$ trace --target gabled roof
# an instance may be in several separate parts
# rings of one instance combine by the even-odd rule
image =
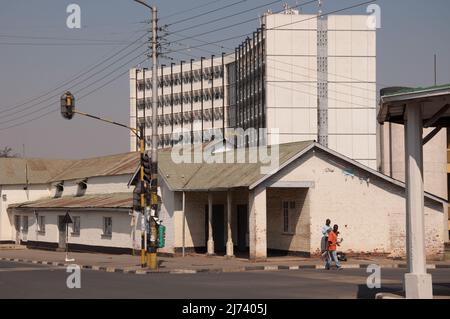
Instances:
[[[98,194],[79,196],[65,196],[58,198],[50,198],[50,197],[33,201],[32,201],[8,205],[8,210],[12,209],[19,210],[69,210],[84,209],[82,210],[91,209],[122,209],[127,210],[132,208],[132,200],[133,194],[130,192],[126,192],[122,193]]]
[[[296,160],[304,156],[312,150],[317,149],[322,151],[327,154],[340,159],[346,162],[351,165],[356,167],[370,174],[397,186],[404,188],[406,187],[405,183],[398,180],[394,179],[375,170],[354,160],[349,158],[342,154],[323,146],[315,142],[305,148],[287,161],[280,165],[278,169],[271,174],[265,175],[260,179],[250,186],[249,189],[253,189],[254,188],[275,174],[279,172],[284,168]],[[448,203],[448,201],[438,196],[432,194],[428,192],[424,192],[425,197],[429,198],[436,201],[443,203]]]
[[[303,142],[296,142],[279,145],[279,167],[268,174],[262,174],[260,170],[262,164],[258,163],[237,163],[223,164],[215,163],[209,164],[204,162],[200,164],[177,164],[172,161],[170,151],[159,152],[159,172],[161,177],[172,191],[197,191],[220,190],[243,187],[253,189],[274,175],[281,171],[290,164],[314,150],[319,150],[329,155],[342,160],[353,166],[396,186],[405,188],[405,183],[394,179],[364,165],[337,152],[312,141],[307,141]],[[426,197],[444,204],[448,201],[425,191]],[[269,154],[272,148],[269,146]]]
[[[65,180],[83,179],[91,177],[132,174],[139,163],[139,152],[126,153],[78,160],[64,160],[24,158],[0,158],[0,185],[44,184],[52,182],[57,182]]]
[[[166,183],[171,190],[178,191],[187,190],[191,191],[198,190],[216,190],[241,187],[248,187],[264,176],[261,172],[261,167],[267,164],[262,165],[260,161],[254,163],[238,163],[235,161],[232,163],[217,163],[209,164],[204,161],[200,163],[174,163],[170,150],[158,153],[159,170],[160,176]],[[305,148],[314,143],[313,141],[303,141],[283,144],[279,145],[279,161],[280,165],[284,163]],[[256,148],[249,148],[245,154],[256,151]],[[270,156],[273,148],[269,146],[267,152]],[[230,152],[219,153],[226,154]]]

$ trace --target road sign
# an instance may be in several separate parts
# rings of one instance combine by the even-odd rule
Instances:
[[[63,219],[63,223],[66,224],[72,224],[73,222],[69,214],[69,212],[67,212]]]

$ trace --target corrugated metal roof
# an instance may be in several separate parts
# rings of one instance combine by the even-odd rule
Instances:
[[[71,165],[66,168],[63,172],[52,177],[50,181],[81,179],[89,177],[119,175],[128,174],[132,174],[139,164],[140,156],[138,152],[127,153],[107,156],[85,159],[76,161]]]
[[[0,158],[0,185],[26,184],[28,179],[28,184],[44,183],[50,180],[52,176],[59,174],[65,169],[73,163],[73,161],[67,160],[32,159],[12,158]]]
[[[132,205],[133,194],[131,191],[126,193],[97,194],[75,197],[77,196],[65,196],[58,198],[46,198],[34,201],[14,204],[9,205],[8,209],[25,210],[60,209],[92,209],[99,208],[103,209],[108,208],[112,208],[131,209]]]
[[[128,174],[132,174],[138,165],[140,156],[138,152],[126,153],[79,160],[63,160],[41,159],[0,158],[0,185],[26,184],[27,180],[29,184],[35,184],[77,179],[82,179],[90,177]]]
[[[247,187],[259,180],[264,176],[261,172],[261,166],[267,166],[259,161],[256,163],[219,163],[209,164],[204,162],[200,163],[184,163],[178,164],[173,161],[170,151],[163,151],[158,153],[159,169],[161,176],[167,183],[170,189],[175,190],[203,190],[224,189],[242,187]],[[302,142],[296,142],[279,145],[279,165],[281,165],[310,145],[314,143],[313,141],[306,141]],[[271,154],[272,150],[269,145],[267,152]],[[251,152],[256,148],[250,148]]]

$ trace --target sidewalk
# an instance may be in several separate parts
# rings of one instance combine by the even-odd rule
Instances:
[[[85,253],[69,253],[69,258],[75,258],[74,262],[65,263],[65,253],[61,252],[26,249],[16,250],[0,250],[0,260],[45,264],[62,267],[68,264],[76,264],[85,269],[141,274],[152,273],[189,273],[222,272],[261,271],[311,269],[324,269],[324,263],[318,258],[305,258],[288,256],[278,257],[269,257],[265,262],[252,262],[245,258],[226,258],[222,256],[188,255],[184,257],[158,257],[159,268],[155,271],[140,268],[140,256]],[[359,258],[349,258],[347,262],[342,262],[343,268],[365,268],[370,264],[379,265],[383,268],[402,268],[406,267],[405,261],[400,261],[379,257],[363,257]],[[450,268],[450,261],[429,262],[428,268]]]

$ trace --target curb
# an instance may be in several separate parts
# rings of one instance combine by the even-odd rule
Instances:
[[[325,270],[324,265],[311,264],[307,265],[271,265],[249,266],[226,267],[222,268],[181,269],[160,269],[156,270],[140,269],[133,269],[110,267],[91,265],[78,265],[82,269],[100,271],[111,273],[118,273],[139,275],[156,274],[188,274],[211,273],[247,272],[252,271],[269,271],[292,270],[305,270],[310,269],[321,270]],[[24,263],[48,265],[58,267],[66,267],[69,263],[43,261],[35,260],[0,257],[0,261],[20,262]],[[370,264],[343,264],[342,269],[366,269]],[[450,268],[450,264],[427,264],[427,269],[446,269]],[[382,269],[402,268],[401,269],[406,268],[406,264],[386,264],[381,266]]]

